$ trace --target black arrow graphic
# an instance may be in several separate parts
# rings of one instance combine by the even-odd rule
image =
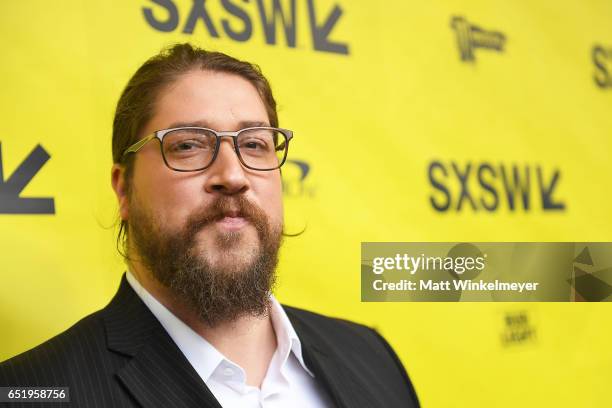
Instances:
[[[3,172],[1,142],[0,145],[0,214],[55,214],[54,198],[22,198],[18,196],[41,168],[48,160],[50,156],[41,145],[37,145],[28,156],[18,167],[8,179],[4,180]]]
[[[341,16],[342,14],[342,9],[336,4],[333,9],[326,19],[323,25],[318,25],[315,11],[314,0],[308,0],[309,17],[314,46],[314,49],[320,51],[324,51],[341,54],[349,54],[348,45],[344,43],[333,42],[328,39],[330,33]]]

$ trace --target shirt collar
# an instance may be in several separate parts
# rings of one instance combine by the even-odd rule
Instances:
[[[285,311],[275,297],[271,293],[271,304],[272,302],[270,313],[277,340],[277,346],[284,357],[283,364],[288,357],[288,351],[284,350],[289,344],[289,349],[295,356],[304,370],[311,376],[314,377],[314,375],[304,362],[302,350],[301,342]]]
[[[207,382],[213,373],[222,362],[227,361],[234,364],[205,339],[199,335],[171,312],[143,287],[128,269],[126,279],[136,293],[158,320],[203,380]],[[302,367],[311,377],[315,375],[308,368],[303,359],[301,342],[286,313],[275,297],[270,295],[271,305],[270,314],[273,326],[277,339],[277,352],[281,352],[283,367],[289,355],[291,351]]]

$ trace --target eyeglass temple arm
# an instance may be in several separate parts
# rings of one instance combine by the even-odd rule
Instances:
[[[275,148],[276,151],[284,150],[293,136],[293,134],[290,130],[287,134],[286,132],[285,135],[286,138],[284,142]]]
[[[155,138],[156,138],[156,134],[152,134],[140,140],[129,147],[123,154],[123,156],[124,156],[129,153],[134,153],[138,151],[141,148],[149,141]]]

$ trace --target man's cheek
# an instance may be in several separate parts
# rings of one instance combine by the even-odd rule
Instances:
[[[193,209],[188,204],[187,199],[179,200],[177,196],[170,196],[163,199],[163,201],[158,207],[156,215],[160,223],[169,225],[176,229],[181,229],[185,227],[188,220],[196,211],[195,205]]]

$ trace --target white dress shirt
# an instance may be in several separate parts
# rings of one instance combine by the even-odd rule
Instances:
[[[158,320],[223,407],[258,407],[265,408],[288,407],[328,407],[332,405],[326,393],[314,379],[314,375],[305,364],[302,355],[301,343],[287,315],[275,297],[271,295],[272,306],[270,312],[271,319],[277,340],[277,346],[260,388],[246,384],[246,375],[244,369],[227,358],[206,340],[195,332],[150,294],[135,278],[128,270],[127,280],[137,294]]]

